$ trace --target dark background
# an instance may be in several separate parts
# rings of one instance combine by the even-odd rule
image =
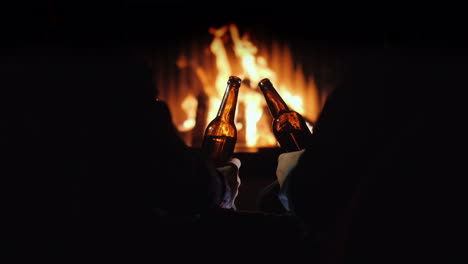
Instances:
[[[412,50],[419,50],[434,47],[441,47],[455,55],[461,51],[466,43],[463,27],[464,18],[455,9],[446,9],[440,6],[422,5],[414,6],[395,4],[391,6],[381,6],[335,3],[291,1],[282,2],[256,1],[141,1],[117,1],[105,4],[88,1],[68,1],[64,3],[57,1],[43,1],[32,3],[21,1],[5,6],[1,11],[1,33],[0,53],[2,60],[2,71],[8,75],[16,62],[31,63],[39,61],[39,57],[64,47],[75,48],[82,51],[91,50],[97,54],[104,50],[132,49],[143,55],[159,50],[166,53],[179,43],[206,33],[208,28],[234,23],[245,31],[262,32],[263,37],[291,42],[294,54],[304,62],[304,71],[314,73],[319,87],[339,80],[354,58],[369,50],[377,50],[387,47],[401,48],[411,55]],[[41,99],[51,99],[64,105],[75,95],[75,91],[66,87],[55,92],[45,87],[36,87],[32,85],[23,91],[13,91],[2,86],[4,113],[21,115],[21,110],[15,102],[30,103],[31,109],[43,107]],[[106,91],[93,91],[98,95]],[[2,142],[8,142],[8,138],[4,137]],[[8,99],[12,95],[17,101]],[[33,129],[36,124],[29,124]]]
[[[97,153],[80,150],[82,131],[74,130],[75,123],[93,115],[92,110],[80,112],[84,104],[106,98],[106,91],[88,90],[83,93],[76,93],[79,84],[70,83],[70,87],[45,87],[38,84],[47,68],[47,55],[63,48],[77,50],[77,55],[93,53],[100,55],[109,51],[131,48],[144,54],[149,49],[166,50],[183,39],[198,35],[209,27],[235,22],[241,28],[260,30],[275,39],[291,40],[305,59],[316,58],[317,53],[324,54],[322,61],[311,68],[327,65],[334,69],[345,70],[348,63],[365,51],[389,46],[404,49],[409,56],[420,54],[423,49],[441,47],[455,58],[451,61],[465,63],[457,54],[463,54],[466,42],[462,23],[464,19],[455,11],[425,5],[414,8],[406,5],[378,6],[350,4],[346,5],[331,3],[290,1],[277,3],[269,2],[256,2],[252,7],[248,1],[225,2],[215,10],[209,1],[117,1],[111,4],[99,4],[89,1],[73,1],[65,3],[44,1],[39,3],[20,2],[1,10],[1,71],[3,83],[1,87],[1,140],[3,156],[2,186],[5,206],[7,228],[11,227],[5,238],[14,246],[18,243],[27,243],[29,248],[40,249],[41,238],[45,233],[57,242],[74,229],[64,227],[71,216],[79,214],[78,198],[80,175],[86,173],[86,166],[80,162]],[[262,157],[267,157],[268,162],[250,154],[242,154],[243,167],[266,172],[265,178],[272,179],[278,150],[267,150]],[[442,77],[439,83],[449,83],[434,94],[441,94],[436,106],[443,110],[448,101],[452,107],[463,106],[454,102],[453,91],[462,91],[465,83],[458,80],[445,81]],[[450,135],[459,120],[445,113],[434,117],[434,127]],[[10,77],[16,74],[28,84],[18,89],[12,89],[15,79]],[[247,209],[252,209],[252,197],[246,200],[240,196],[239,201]],[[443,197],[450,191],[439,189],[434,191],[434,198]],[[260,185],[246,185],[239,191],[249,193]],[[455,139],[449,150],[464,151]],[[250,173],[244,177],[255,177],[256,173]],[[39,68],[23,68],[24,64]],[[441,76],[449,72],[440,70]],[[419,76],[424,76],[424,72],[418,71]],[[119,138],[109,135],[110,140]],[[102,110],[97,103],[95,109]],[[441,173],[439,178],[448,177]],[[454,186],[452,181],[447,187]]]
[[[64,3],[57,1],[40,1],[33,3],[22,1],[6,4],[2,9],[2,34],[7,43],[11,41],[42,42],[47,43],[66,40],[99,41],[108,40],[114,43],[134,43],[147,44],[151,42],[166,43],[182,36],[186,37],[204,30],[209,26],[217,26],[232,22],[241,26],[258,27],[272,34],[278,34],[283,38],[300,38],[301,40],[330,45],[339,44],[348,45],[355,44],[359,45],[372,43],[379,44],[384,38],[403,43],[413,40],[445,41],[449,39],[462,40],[461,31],[465,20],[455,6],[448,8],[442,5],[413,5],[396,3],[392,5],[375,5],[360,3],[339,3],[319,1],[304,2],[300,1],[271,2],[267,1],[149,1],[116,1],[107,4],[88,1],[68,1]],[[172,36],[167,39],[160,36]]]
[[[381,6],[335,3],[291,1],[283,2],[251,1],[120,1],[105,4],[88,1],[70,1],[63,3],[56,1],[42,1],[38,3],[19,2],[1,9],[2,27],[0,49],[2,60],[2,71],[8,75],[12,72],[30,74],[30,69],[10,67],[23,63],[47,67],[42,58],[63,48],[77,49],[77,55],[90,51],[97,55],[108,50],[134,50],[143,57],[152,52],[178,52],[175,48],[179,43],[205,34],[208,28],[234,23],[245,32],[261,32],[263,38],[290,42],[295,56],[303,61],[305,72],[313,73],[320,88],[339,81],[355,58],[368,51],[391,47],[402,48],[410,55],[412,51],[439,46],[453,51],[455,55],[465,44],[462,17],[453,10],[448,11],[437,6],[437,14],[432,13],[435,9],[429,5],[412,7],[407,5]],[[76,90],[66,87],[59,89],[37,86],[31,81],[24,90],[9,90],[7,85],[2,86],[3,114],[24,117],[24,112],[48,109],[45,115],[55,111],[52,101],[57,107],[79,105]],[[240,154],[243,159],[242,174],[245,178],[244,185],[240,190],[247,195],[239,196],[239,201],[247,209],[253,209],[251,185],[257,189],[266,181],[273,180],[278,150],[263,150],[266,161],[260,162],[255,155],[246,153]],[[27,129],[31,129],[33,137],[40,126],[33,120],[27,120]],[[88,91],[87,96],[106,97],[104,91]],[[249,185],[248,180],[263,176],[262,181]],[[3,136],[2,143],[11,142],[8,136]],[[62,139],[68,144],[77,144],[69,140]],[[56,118],[66,120],[66,116],[60,116]],[[51,140],[57,140],[53,135],[49,135]],[[7,121],[2,126],[11,126]]]

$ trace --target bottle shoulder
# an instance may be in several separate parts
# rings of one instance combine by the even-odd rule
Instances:
[[[207,127],[205,133],[206,135],[215,136],[223,136],[236,137],[237,135],[237,130],[235,124],[232,122],[228,122],[224,121],[221,119],[216,118],[210,122]]]
[[[305,121],[301,114],[298,113],[298,112],[291,110],[281,112],[275,119],[274,117],[274,122],[280,122],[297,120],[301,120]]]
[[[303,130],[308,129],[307,125],[304,118],[298,112],[292,111],[286,111],[282,113],[279,116],[273,120],[273,129],[275,130],[290,129],[299,130]]]
[[[235,127],[235,123],[232,121],[226,121],[221,118],[219,116],[215,118],[208,123],[208,127],[213,126],[221,126],[219,125],[226,126],[231,126]]]

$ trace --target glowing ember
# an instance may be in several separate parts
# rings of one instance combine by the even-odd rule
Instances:
[[[310,121],[315,122],[321,108],[317,89],[311,77],[306,78],[300,65],[293,64],[291,52],[288,48],[281,47],[276,43],[272,43],[271,48],[262,50],[250,41],[247,34],[241,35],[236,25],[232,24],[215,29],[210,27],[209,33],[214,36],[209,46],[210,55],[214,55],[215,64],[208,62],[204,59],[186,61],[183,55],[177,64],[181,69],[187,67],[192,68],[203,87],[203,91],[209,97],[206,122],[210,121],[216,114],[226,86],[226,82],[229,76],[234,75],[241,77],[244,81],[239,94],[236,118],[237,130],[245,132],[245,146],[250,147],[271,147],[277,144],[271,130],[271,118],[262,94],[257,88],[258,82],[263,78],[269,78],[275,86],[289,107],[300,113]],[[186,132],[194,128],[196,115],[197,99],[190,93],[183,100],[181,106],[186,114],[186,119],[178,127],[180,131]],[[307,123],[311,129],[311,123]],[[303,100],[308,101],[305,105]],[[243,119],[239,120],[240,115]]]

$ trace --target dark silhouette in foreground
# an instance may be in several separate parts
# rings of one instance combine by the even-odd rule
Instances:
[[[6,236],[13,253],[20,258],[29,256],[50,256],[67,260],[110,259],[190,260],[219,261],[228,257],[234,261],[244,260],[297,261],[304,259],[317,263],[352,263],[359,261],[399,260],[403,256],[415,261],[441,253],[437,220],[449,217],[448,210],[455,206],[457,199],[446,194],[456,169],[453,148],[458,142],[456,122],[450,122],[449,108],[434,108],[434,99],[443,100],[440,87],[455,87],[460,83],[466,60],[464,53],[453,54],[443,49],[392,49],[356,51],[356,60],[348,76],[329,98],[317,123],[310,143],[287,179],[285,190],[291,211],[285,215],[266,212],[243,212],[218,207],[225,195],[226,185],[202,154],[186,146],[177,135],[166,104],[157,101],[151,71],[124,48],[35,47],[14,50],[2,65],[6,92],[2,123],[5,127],[2,142],[6,154],[4,184],[9,201],[7,205],[9,229]]]

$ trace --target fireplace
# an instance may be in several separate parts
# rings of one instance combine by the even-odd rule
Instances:
[[[201,146],[204,130],[209,121],[215,118],[229,75],[241,76],[242,80],[236,112],[236,125],[238,132],[238,139],[235,152],[255,152],[262,148],[273,148],[278,146],[271,130],[272,119],[263,97],[257,85],[262,78],[269,78],[290,108],[302,114],[311,130],[322,108],[326,97],[333,88],[332,82],[326,80],[330,65],[323,61],[324,56],[317,49],[307,52],[298,50],[298,46],[293,39],[286,40],[266,35],[260,29],[231,23],[215,26],[210,26],[196,34],[192,34],[190,39],[185,39],[162,51],[152,53],[151,61],[155,69],[154,73],[160,98],[168,103],[177,129],[187,145],[197,148]],[[316,53],[314,58],[311,51]]]
[[[188,146],[199,148],[202,142],[204,131],[209,121],[215,117],[229,76],[233,74],[242,78],[236,115],[236,125],[238,132],[238,139],[234,155],[242,161],[241,174],[242,185],[239,190],[238,205],[240,209],[255,210],[255,200],[260,190],[274,180],[278,156],[281,152],[271,130],[272,118],[257,84],[263,78],[269,78],[289,107],[303,115],[312,130],[327,97],[339,83],[347,65],[344,54],[338,54],[337,41],[324,38],[323,31],[318,31],[316,36],[305,38],[299,33],[297,28],[290,29],[291,24],[284,23],[274,28],[244,20],[238,23],[215,20],[204,23],[197,23],[191,28],[182,26],[178,32],[166,28],[162,31],[168,34],[168,39],[159,40],[153,47],[149,47],[147,55],[152,66],[160,99],[166,101],[169,105],[174,123],[183,139]]]

